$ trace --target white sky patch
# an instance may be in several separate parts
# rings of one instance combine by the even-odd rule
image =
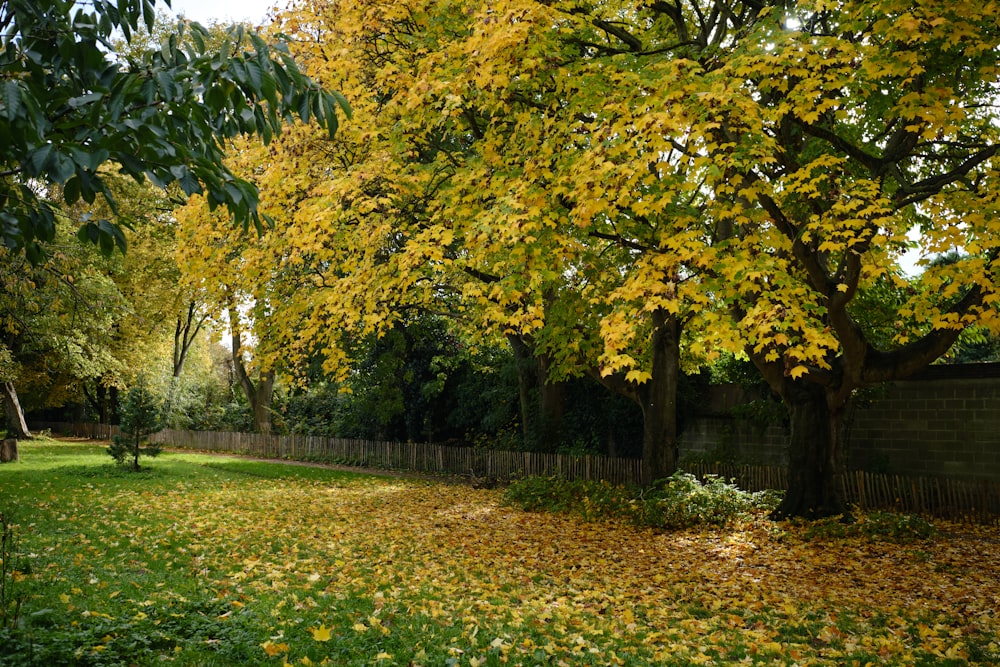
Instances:
[[[907,234],[908,239],[915,244],[899,257],[899,264],[904,274],[910,277],[916,277],[923,272],[923,267],[917,264],[921,257],[922,249],[919,243],[921,239],[921,233],[919,229],[914,226]]]
[[[283,8],[288,4],[287,0],[172,0],[171,7],[174,14],[182,15],[191,20],[204,24],[215,22],[225,23],[234,22],[246,22],[252,25],[258,25],[262,24],[269,11],[277,6]],[[158,5],[167,8],[161,1]]]

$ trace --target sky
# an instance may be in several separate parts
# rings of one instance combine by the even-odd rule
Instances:
[[[259,25],[272,7],[276,5],[283,7],[287,4],[286,0],[172,0],[171,5],[173,12],[177,14],[184,14],[186,18],[202,23],[237,21],[246,21],[253,25]]]

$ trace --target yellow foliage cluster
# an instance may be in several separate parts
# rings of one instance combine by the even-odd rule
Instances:
[[[366,0],[300,4],[277,16],[272,30],[290,34],[309,75],[346,94],[355,113],[332,140],[304,125],[266,147],[239,146],[233,161],[261,187],[263,211],[278,221],[278,230],[233,249],[226,232],[206,231],[204,205],[195,204],[181,219],[193,232],[189,275],[205,283],[236,285],[275,312],[273,353],[293,363],[314,347],[326,351],[330,371],[342,370],[345,339],[384,332],[413,307],[449,313],[474,336],[517,334],[562,351],[567,364],[625,373],[636,383],[650,377],[651,312],[664,313],[683,327],[685,355],[695,365],[725,350],[748,349],[797,378],[809,368],[827,369],[844,349],[846,331],[863,330],[867,314],[846,308],[854,297],[889,281],[896,289],[898,334],[890,344],[975,322],[996,329],[997,166],[987,147],[997,141],[996,115],[979,102],[996,91],[997,68],[987,60],[1000,41],[987,27],[997,4],[874,0],[763,10],[755,3],[740,3],[742,13],[700,11],[705,3],[680,3],[676,17],[657,4],[619,0],[585,8],[574,2]],[[918,229],[925,260],[945,250],[965,249],[971,258],[927,272],[924,283],[905,290],[899,262]],[[978,302],[957,314],[952,306],[974,284],[983,292]],[[705,16],[724,16],[709,31]],[[214,276],[220,265],[229,267],[225,281]]]

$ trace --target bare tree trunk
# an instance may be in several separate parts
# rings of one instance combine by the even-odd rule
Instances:
[[[32,437],[25,420],[24,415],[17,396],[16,390],[12,382],[4,382],[2,386],[4,410],[8,424],[8,436],[20,439],[29,439]]]
[[[253,417],[255,431],[266,434],[271,433],[271,409],[275,376],[274,370],[261,371],[260,377],[256,385],[250,377],[243,362],[241,337],[238,316],[234,308],[230,308],[230,324],[232,335],[232,352],[233,368],[238,381],[250,405]]]
[[[180,378],[187,355],[208,315],[198,315],[196,302],[191,300],[184,317],[178,316],[176,321],[173,352],[173,378]]]

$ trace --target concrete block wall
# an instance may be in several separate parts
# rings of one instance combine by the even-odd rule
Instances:
[[[1000,480],[1000,364],[974,364],[963,366],[934,366],[915,378],[865,390],[850,415],[847,426],[848,468],[876,472],[907,475]],[[688,426],[680,439],[680,454],[724,454],[744,461],[767,465],[787,465],[787,431],[781,424],[764,427],[732,417],[727,410],[714,409],[710,414],[688,419]]]
[[[969,478],[1000,479],[1000,378],[918,380],[894,383],[867,405],[855,409],[848,433],[849,465],[854,468],[891,473]]]

